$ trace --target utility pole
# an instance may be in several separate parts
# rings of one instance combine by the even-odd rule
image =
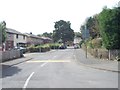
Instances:
[[[87,40],[86,42],[87,36],[87,27],[85,23],[85,42],[86,52],[85,53],[87,59]]]

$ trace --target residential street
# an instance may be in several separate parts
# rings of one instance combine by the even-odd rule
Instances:
[[[79,49],[67,48],[69,49],[54,50],[44,53],[37,53],[29,54],[25,54],[25,58],[26,57],[32,58],[30,60],[22,62],[22,63],[15,64],[11,66],[7,63],[3,63],[2,73],[2,77],[0,77],[1,80],[2,78],[2,88],[118,88],[118,73],[116,72],[112,72],[112,71],[112,70],[103,70],[92,68],[88,66],[84,65],[85,64],[94,66],[98,67],[96,66],[102,65],[102,67],[103,69],[105,65],[107,69],[108,68],[107,64],[113,65],[113,71],[115,70],[117,70],[117,66],[118,67],[116,61],[112,62],[108,61],[107,62],[103,60],[95,61],[94,59],[94,62],[89,60],[88,62],[85,58],[85,56],[83,50]],[[92,59],[92,57],[88,57],[91,59]],[[116,64],[112,64],[112,63],[116,63]],[[16,61],[15,59],[14,63]],[[23,59],[22,57],[21,60]]]

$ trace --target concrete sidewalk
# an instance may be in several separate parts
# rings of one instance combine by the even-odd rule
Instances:
[[[119,62],[118,61],[114,61],[108,60],[98,59],[93,57],[88,53],[87,57],[86,59],[85,52],[85,51],[81,49],[76,49],[74,53],[75,53],[76,57],[76,59],[79,63],[79,64],[87,66],[93,68],[97,69],[110,71],[115,72],[120,72],[119,68],[118,67]]]

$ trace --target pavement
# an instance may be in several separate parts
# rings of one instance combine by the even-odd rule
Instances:
[[[95,58],[88,53],[87,56],[87,57],[86,59],[85,52],[85,51],[81,49],[74,49],[74,58],[76,59],[76,63],[77,62],[81,65],[82,65],[96,69],[105,70],[115,72],[120,72],[120,69],[118,68],[119,62],[117,61],[115,61],[100,59]],[[2,63],[3,64],[7,66],[11,66],[19,64],[30,60],[34,58],[32,57],[35,57],[39,55],[39,53],[28,53],[24,54],[24,57],[17,59],[16,59]],[[52,50],[46,53],[51,53],[56,51],[57,50]],[[70,47],[69,49],[71,49]]]
[[[12,60],[1,63],[3,65],[8,66],[6,67],[5,68],[13,66],[27,61],[33,59],[30,57],[23,57],[21,58]]]
[[[86,54],[84,50],[82,49],[75,49],[75,53],[74,51],[76,57],[75,57],[79,63],[79,64],[93,68],[97,69],[110,71],[115,72],[120,72],[120,68],[118,67],[119,63],[118,61],[114,60],[100,59],[95,58],[88,53],[87,52],[87,57],[86,59]]]

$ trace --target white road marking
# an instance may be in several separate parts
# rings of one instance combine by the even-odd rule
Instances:
[[[48,63],[49,62],[44,62],[46,63],[41,64],[41,68],[42,67]]]
[[[53,59],[57,57],[58,56],[53,56]]]
[[[105,70],[104,72],[106,72]]]
[[[48,63],[48,62],[51,63],[49,62],[54,63],[58,63],[62,62],[60,63],[65,62],[72,62],[69,60],[30,60],[32,61],[27,61],[27,63],[43,63],[41,62]]]
[[[77,60],[76,57],[76,55],[73,55],[75,60]]]
[[[25,90],[25,89],[27,86],[29,82],[29,81],[35,72],[32,72],[25,82],[24,87],[23,85],[23,90]]]
[[[32,72],[25,82],[24,87],[23,85],[23,90],[26,90],[26,88],[31,78],[34,74],[36,72]],[[41,68],[42,67],[48,63],[49,62],[44,62],[46,63],[41,64]]]

